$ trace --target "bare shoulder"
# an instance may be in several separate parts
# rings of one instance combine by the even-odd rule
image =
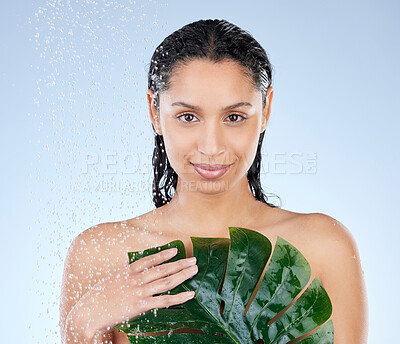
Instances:
[[[119,222],[107,222],[94,225],[83,231],[75,237],[69,247],[64,264],[64,278],[63,282],[65,291],[71,292],[73,288],[78,300],[83,294],[101,279],[120,268],[128,263],[128,257],[126,251],[135,246],[137,242],[139,227],[135,226],[135,222],[117,221]]]
[[[271,225],[265,228],[273,227],[277,229],[277,232],[287,236],[291,238],[301,237],[305,239],[309,244],[317,246],[330,244],[335,242],[339,242],[343,245],[355,245],[355,241],[351,233],[341,222],[330,216],[322,213],[299,213],[278,208],[273,210],[273,212],[266,212],[266,216],[274,221],[270,221]]]
[[[106,255],[110,253],[114,253],[114,250],[123,246],[128,248],[137,246],[136,244],[138,240],[146,235],[151,235],[152,232],[146,220],[151,212],[127,220],[101,223],[93,226],[85,230],[75,238],[74,243],[78,244],[82,244],[86,246],[90,246],[94,252],[100,255]]]
[[[128,263],[128,257],[127,252],[131,252],[146,249],[158,242],[160,237],[157,224],[157,217],[152,210],[148,212],[127,220],[101,223],[91,227],[82,232],[74,241],[79,247],[80,251],[83,245],[86,250],[90,250],[91,255],[96,258],[99,264],[105,263],[110,267],[119,267]]]
[[[358,251],[356,242],[350,230],[342,223],[338,220],[328,215],[321,213],[312,213],[299,216],[297,220],[303,234],[307,236],[307,241],[313,251],[319,254],[319,258],[324,257],[327,259],[335,259],[342,255],[354,257],[358,255]]]
[[[129,233],[122,234],[124,229],[123,222],[110,222],[97,224],[88,228],[76,236],[70,245],[65,258],[63,283],[65,291],[69,292],[74,291],[78,300],[83,294],[101,279],[122,266],[128,262],[127,255],[121,253],[121,248],[125,240],[129,239]],[[126,229],[127,232],[133,233],[135,230]]]
[[[328,215],[320,213],[298,213],[278,208],[271,211],[266,210],[266,219],[262,221],[266,224],[261,232],[272,241],[274,246],[278,235],[299,249],[311,265],[315,275],[322,279],[329,269],[327,267],[335,268],[339,259],[345,260],[349,258],[359,261],[357,245],[351,232],[339,221]]]
[[[136,225],[137,221],[132,220],[128,221],[107,222],[94,225],[86,229],[76,236],[71,243],[68,249],[64,263],[63,278],[60,305],[60,325],[64,324],[67,314],[85,293],[89,290],[98,282],[110,274],[115,272],[128,264],[128,257],[127,252],[136,250],[139,241],[141,227]]]
[[[346,274],[353,275],[362,273],[361,261],[357,244],[350,230],[342,223],[336,219],[328,215],[320,213],[312,213],[310,214],[302,214],[295,218],[296,227],[303,239],[301,242],[303,246],[301,246],[308,254],[313,263],[319,278],[327,283],[338,274]]]
[[[304,229],[315,239],[310,242],[321,249],[331,249],[343,251],[344,250],[348,252],[355,250],[357,246],[354,237],[348,228],[342,223],[336,219],[328,215],[321,213],[314,213],[310,214],[306,214],[300,221],[302,221]]]
[[[101,265],[103,261],[111,264],[114,259],[110,260],[111,257],[120,244],[120,242],[118,234],[122,232],[121,222],[110,222],[104,223],[97,224],[88,228],[79,234],[73,241],[68,251],[74,254],[75,259],[89,259],[94,265],[98,264]]]

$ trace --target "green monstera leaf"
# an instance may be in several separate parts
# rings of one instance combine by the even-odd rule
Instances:
[[[318,330],[297,342],[301,344],[329,344],[334,342],[333,324],[331,319],[332,307],[330,299],[318,278],[315,277],[306,289],[289,308],[288,306],[305,287],[310,279],[311,273],[310,265],[301,253],[288,242],[278,236],[271,259],[254,298],[246,311],[248,303],[271,255],[272,245],[268,238],[256,231],[239,227],[229,227],[230,238],[211,238],[191,237],[193,248],[193,256],[197,257],[198,273],[170,291],[170,295],[186,291],[196,291],[195,297],[184,303],[160,309],[153,309],[127,322],[119,324],[115,328],[128,334],[130,343],[208,343],[222,343],[255,344],[266,343],[283,344],[308,333],[320,326]],[[168,261],[175,261],[186,257],[185,248],[181,240],[175,240],[165,245],[143,251],[127,253],[131,262],[164,249],[178,247],[178,254]],[[158,335],[143,336],[147,331]]]

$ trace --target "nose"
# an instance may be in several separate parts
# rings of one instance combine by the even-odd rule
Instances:
[[[216,157],[225,151],[225,145],[223,132],[218,123],[210,121],[204,125],[203,129],[200,133],[200,136],[198,142],[198,150],[208,159],[212,159]]]

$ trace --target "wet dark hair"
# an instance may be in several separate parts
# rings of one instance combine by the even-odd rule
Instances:
[[[272,82],[272,67],[265,51],[252,35],[226,20],[207,20],[200,20],[186,25],[171,34],[156,48],[151,60],[148,75],[148,88],[154,92],[153,102],[156,109],[159,114],[159,94],[168,89],[172,73],[175,68],[182,66],[195,59],[206,59],[217,63],[223,60],[232,60],[239,63],[254,86],[262,92],[262,104],[264,109],[266,102],[266,93]],[[163,136],[157,134],[153,127],[155,138],[155,145],[152,162],[154,170],[153,191],[153,202],[157,208],[169,202],[173,196],[172,190],[177,188],[178,176],[171,166],[165,150]],[[267,204],[271,207],[280,207],[268,202],[261,186],[260,178],[261,158],[261,150],[265,129],[260,135],[255,158],[247,173],[248,182],[251,190],[256,199]]]

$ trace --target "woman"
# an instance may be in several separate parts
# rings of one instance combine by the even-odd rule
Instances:
[[[312,273],[310,281],[317,275],[332,300],[336,344],[367,343],[367,306],[364,280],[357,246],[351,234],[341,223],[327,215],[318,213],[304,214],[287,211],[268,203],[260,184],[261,146],[270,114],[273,91],[271,84],[271,65],[265,51],[251,35],[225,20],[201,20],[185,26],[167,37],[155,50],[150,65],[147,96],[151,121],[155,132],[153,199],[157,209],[126,221],[101,224],[90,228],[78,235],[71,245],[66,258],[61,299],[60,324],[63,342],[95,343],[129,343],[126,335],[112,329],[115,325],[154,308],[161,308],[185,302],[194,296],[187,292],[174,295],[152,296],[172,289],[197,273],[196,264],[188,259],[162,264],[175,254],[166,255],[165,251],[143,258],[129,265],[127,261],[127,253],[165,244],[178,238],[184,242],[188,258],[193,255],[190,237],[229,237],[229,226],[243,227],[258,231],[268,237],[274,246],[278,234],[299,249],[311,265]]]

